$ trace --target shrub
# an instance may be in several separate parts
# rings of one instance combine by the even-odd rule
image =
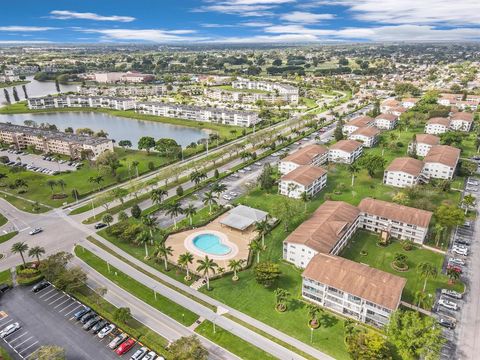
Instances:
[[[18,276],[17,279],[17,283],[22,286],[27,286],[32,285],[40,281],[44,278],[43,274],[40,274],[40,273],[33,277],[27,277],[29,278]]]
[[[35,269],[25,268],[27,269],[17,269],[17,275],[20,277],[27,278],[31,278],[36,276],[40,273],[39,270]]]

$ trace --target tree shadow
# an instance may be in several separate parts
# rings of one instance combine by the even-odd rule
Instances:
[[[321,326],[325,328],[329,328],[334,326],[338,323],[339,319],[334,316],[326,313],[323,313],[320,317]]]

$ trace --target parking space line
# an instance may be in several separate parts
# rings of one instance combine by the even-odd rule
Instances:
[[[45,289],[49,289],[49,290],[49,291],[39,296],[39,298],[42,298],[47,295],[53,291],[57,290],[54,288],[50,288],[50,290],[48,287]]]
[[[34,343],[30,345],[26,348],[20,351],[20,353],[22,353],[26,350],[27,350],[33,346],[37,344],[38,344],[39,341],[38,341],[34,342]]]
[[[68,298],[66,300],[56,305],[54,308],[55,309],[62,305],[71,300],[72,299]]]
[[[8,324],[14,320],[10,318],[8,321],[1,325],[5,325]]]
[[[30,336],[29,338],[20,343],[15,346],[17,348],[19,347],[26,342],[33,338],[33,336]]]
[[[24,357],[24,359],[28,359],[37,352],[40,347],[38,348],[37,348],[29,354]]]
[[[70,304],[69,304],[60,310],[59,309],[59,313],[60,313],[67,309],[73,305],[76,305],[76,307],[74,307],[71,311],[75,311],[78,307],[80,307],[75,301]],[[65,316],[68,315],[68,314],[70,311],[68,312],[66,313]]]
[[[27,333],[28,335],[28,331],[25,331],[25,332],[16,338],[10,341],[10,343],[11,343],[26,335]]]
[[[65,296],[66,295],[62,295],[62,296],[49,303],[48,305],[52,305],[58,301],[64,298]]]
[[[5,337],[2,338],[5,339],[11,336],[12,335],[13,335],[19,330],[15,331],[14,332],[10,334],[5,336]]]
[[[63,298],[63,294],[62,294],[58,292],[56,292],[56,293],[42,300],[46,302],[59,295],[61,295]]]

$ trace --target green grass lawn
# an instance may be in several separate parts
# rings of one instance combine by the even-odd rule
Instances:
[[[11,194],[0,193],[0,197],[1,197],[17,208],[23,211],[31,213],[42,213],[46,212],[50,210],[49,208],[41,205],[36,206],[32,203],[21,198],[16,196],[18,194]],[[27,198],[26,193],[19,196]],[[1,172],[2,165],[0,165],[0,170]],[[4,189],[6,188],[1,188]]]
[[[0,213],[0,226],[1,226],[5,225],[8,221],[8,219]]]
[[[373,267],[407,279],[407,283],[403,293],[402,300],[413,304],[415,292],[422,290],[424,281],[420,277],[416,270],[417,265],[422,262],[429,262],[437,268],[439,275],[434,279],[429,279],[427,282],[426,292],[434,296],[436,289],[443,288],[448,288],[463,292],[464,288],[463,284],[459,282],[453,285],[448,285],[448,277],[441,273],[444,255],[429,250],[416,247],[409,251],[404,251],[399,241],[394,241],[384,248],[377,245],[378,238],[378,234],[363,231],[359,231],[352,239],[340,256],[361,263],[367,264]],[[400,253],[405,254],[408,258],[407,263],[410,269],[405,272],[399,272],[390,267],[396,253]],[[364,256],[359,254],[362,250],[368,254]]]
[[[5,270],[1,272],[0,273],[0,284],[6,283],[8,284],[12,284],[11,273],[10,269],[6,270]]]
[[[1,347],[0,348],[0,359],[5,360],[12,360],[12,358],[9,354],[5,348]]]
[[[245,89],[235,88],[230,85],[219,85],[221,86],[217,86],[214,88],[219,88],[223,90],[230,91],[238,92],[255,93],[265,93],[263,94],[269,93],[268,91],[255,89]]]
[[[4,82],[0,83],[0,88],[4,88],[13,86],[17,86],[26,84],[30,82],[31,81],[15,81],[11,82]],[[17,89],[17,91],[21,90],[22,89]]]
[[[0,244],[5,242],[11,239],[18,234],[18,231],[14,231],[0,236]]]
[[[238,337],[218,326],[215,326],[215,332],[214,334],[213,323],[205,321],[195,329],[195,332],[203,336],[238,356],[244,360],[270,360],[277,359],[268,353]]]
[[[75,255],[81,259],[105,277],[141,300],[186,326],[191,325],[198,317],[197,315],[167,298],[159,294],[156,295],[156,300],[154,293],[151,289],[130,277],[112,266],[110,266],[110,272],[106,262],[81,246],[75,246]]]

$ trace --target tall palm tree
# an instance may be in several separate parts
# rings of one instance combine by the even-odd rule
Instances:
[[[209,213],[212,213],[212,205],[216,205],[217,203],[216,198],[217,200],[217,196],[214,195],[213,191],[208,191],[210,192],[205,192],[204,195],[203,202],[204,204],[209,206]]]
[[[360,171],[360,167],[355,163],[349,165],[348,170],[349,172],[352,176],[351,186],[353,187],[354,185],[355,175]]]
[[[143,215],[141,219],[143,225],[149,230],[151,238],[153,239],[153,233],[158,230],[158,220],[156,217],[149,215]]]
[[[20,254],[24,266],[26,266],[25,258],[24,257],[24,253],[29,249],[28,245],[24,242],[17,242],[13,244],[11,248],[12,253],[16,254]]]
[[[300,198],[304,203],[304,211],[306,214],[307,210],[307,204],[310,199],[310,195],[305,191],[303,193],[302,191]]]
[[[34,257],[36,258],[38,263],[40,262],[40,256],[45,254],[45,250],[44,248],[39,246],[37,246],[30,248],[30,250],[28,252],[28,256],[30,257]]]
[[[165,210],[165,214],[170,216],[174,221],[174,226],[175,230],[177,228],[177,224],[176,219],[179,215],[183,213],[183,210],[180,203],[178,202],[173,202],[167,204],[164,209]]]
[[[264,221],[256,222],[255,224],[255,228],[259,234],[262,238],[262,246],[265,246],[265,236],[271,229],[271,227],[267,220],[262,220]]]
[[[211,190],[219,196],[224,192],[227,190],[227,185],[222,183],[220,183],[216,182],[218,183],[214,183]]]
[[[228,262],[228,268],[235,273],[232,279],[232,280],[237,281],[238,279],[237,272],[241,270],[245,261],[246,260],[242,259],[237,260],[233,259]]]
[[[190,226],[192,226],[193,220],[193,216],[197,213],[197,209],[193,204],[189,204],[184,210],[184,214],[189,218]]]
[[[135,241],[137,244],[141,245],[143,244],[145,248],[145,257],[147,257],[149,256],[148,251],[148,243],[152,241],[152,237],[150,232],[148,231],[142,231],[136,236]]]
[[[464,196],[462,200],[462,203],[465,207],[465,215],[466,215],[469,209],[469,208],[474,206],[476,202],[476,198],[472,195],[470,194],[468,194]]]
[[[164,197],[168,195],[168,193],[166,190],[159,188],[151,191],[151,193],[150,198],[155,205],[160,205],[162,202]]]
[[[210,273],[211,271],[214,275],[217,268],[218,268],[218,264],[216,263],[211,259],[207,256],[204,257],[206,258],[197,260],[198,265],[197,270],[198,272],[202,272],[205,277],[207,281],[207,289],[210,290],[209,283]]]
[[[57,182],[57,183],[62,189],[62,193],[66,192],[65,191],[65,188],[67,184],[66,183],[63,179],[59,179]]]
[[[433,231],[435,234],[436,246],[438,247],[440,241],[442,237],[443,231],[446,229],[440,224],[438,223],[434,225]]]
[[[417,271],[420,276],[424,278],[423,292],[425,292],[427,281],[430,278],[434,278],[438,275],[438,271],[436,267],[430,263],[428,262],[422,262],[417,265]]]
[[[138,168],[139,162],[137,161],[132,161],[132,166],[135,168],[136,174],[137,179],[139,175]]]
[[[186,274],[185,280],[189,281],[191,278],[189,271],[189,265],[193,263],[194,256],[193,255],[193,254],[187,251],[179,256],[178,263],[178,265],[185,268],[186,270],[187,276]]]
[[[58,185],[57,181],[56,181],[52,179],[51,179],[46,182],[47,186],[48,186],[52,189],[51,190],[53,196],[54,187]]]
[[[250,242],[249,246],[249,250],[255,253],[256,253],[257,259],[257,263],[261,262],[260,261],[260,252],[264,250],[265,248],[258,240],[254,240]]]
[[[103,176],[99,175],[97,176],[93,176],[88,179],[88,182],[93,183],[95,183],[97,186],[97,190],[100,190],[100,183],[104,181],[104,180]]]
[[[166,246],[165,242],[162,242],[157,244],[156,249],[155,247],[154,255],[156,258],[163,259],[164,261],[165,270],[168,271],[168,257],[173,255],[173,248],[170,246]]]

